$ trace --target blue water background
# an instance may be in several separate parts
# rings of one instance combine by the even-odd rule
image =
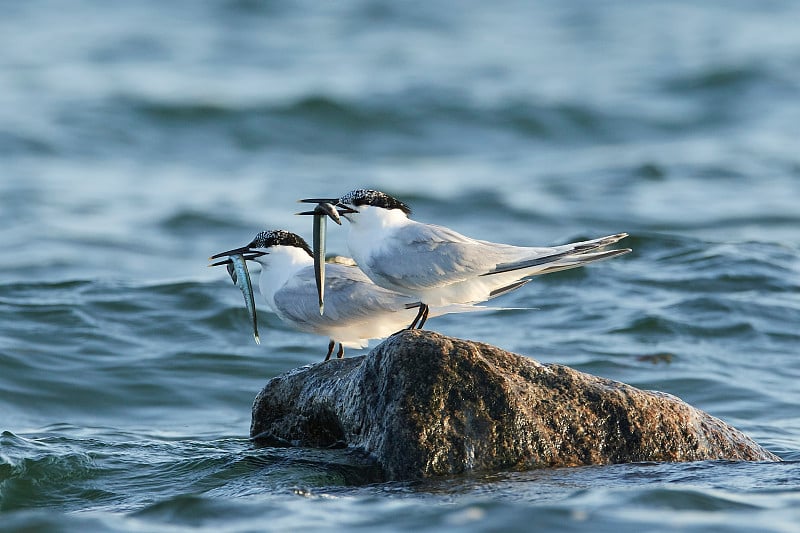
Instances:
[[[379,2],[129,1],[3,2],[0,23],[0,380],[0,529],[69,531],[454,530],[461,531],[601,531],[797,531],[800,523],[800,56],[800,3],[788,1]],[[669,392],[743,430],[786,462],[616,465],[465,476],[411,483],[381,483],[338,450],[256,449],[247,441],[251,400],[270,377],[322,359],[328,339],[291,331],[269,313],[261,312],[262,346],[253,345],[240,295],[222,270],[205,268],[209,254],[247,243],[260,229],[283,228],[310,236],[310,220],[294,216],[301,197],[337,195],[361,185],[386,190],[412,205],[416,219],[446,225],[476,238],[547,246],[627,230],[633,254],[591,267],[542,277],[496,303],[521,310],[432,319],[429,328],[645,388]],[[345,232],[330,224],[329,251],[346,254]]]

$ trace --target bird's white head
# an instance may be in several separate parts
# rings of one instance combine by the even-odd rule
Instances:
[[[240,254],[247,260],[253,260],[266,265],[271,260],[266,257],[271,254],[295,256],[302,258],[312,257],[312,250],[304,239],[297,234],[284,230],[269,230],[258,233],[252,241],[245,246],[213,255],[210,259],[215,259]],[[229,260],[216,262],[210,266],[227,264]]]
[[[336,222],[340,223],[331,211],[335,208],[334,213],[342,216],[352,223],[358,223],[368,213],[377,215],[381,219],[388,217],[401,217],[406,218],[412,213],[409,206],[396,198],[383,192],[370,189],[355,189],[338,198],[312,198],[300,200],[305,203],[315,203],[321,206],[326,206],[325,212]],[[300,214],[314,214],[313,210]]]
[[[409,206],[398,199],[390,195],[380,191],[368,189],[356,189],[346,194],[340,198],[338,204],[345,208],[359,213],[346,213],[342,215],[352,222],[359,218],[358,214],[362,212],[371,210],[392,211],[396,211],[395,215],[401,213],[407,218],[412,212]]]
[[[311,256],[311,249],[306,241],[300,235],[281,229],[276,229],[261,232],[246,246],[252,250],[267,250],[279,246],[288,246],[298,248]]]

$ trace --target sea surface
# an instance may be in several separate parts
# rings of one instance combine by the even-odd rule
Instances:
[[[788,0],[403,2],[352,0],[332,2],[32,0],[0,3],[0,509],[1,531],[648,531],[800,532],[800,3]],[[431,319],[428,328],[645,388],[671,393],[733,425],[785,460],[780,463],[633,464],[460,476],[418,482],[386,483],[349,462],[344,450],[256,448],[248,440],[251,402],[267,380],[296,367],[322,361],[328,339],[290,330],[260,306],[261,346],[254,344],[240,294],[222,269],[207,269],[208,255],[248,243],[259,230],[283,228],[311,237],[310,219],[296,216],[299,197],[340,195],[356,187],[381,188],[411,205],[416,219],[448,226],[474,237],[516,244],[555,245],[625,231],[634,253],[582,269],[544,276],[495,303],[522,309]],[[329,223],[329,253],[346,254],[345,230]]]

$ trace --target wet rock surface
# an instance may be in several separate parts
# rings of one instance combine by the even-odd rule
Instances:
[[[365,356],[334,360],[300,368],[270,380],[254,401],[250,436],[259,444],[270,446],[345,447],[371,455],[389,479],[398,480],[472,472],[649,461],[746,460],[781,460],[736,429],[668,394],[641,390],[622,383],[586,374],[561,365],[546,364],[485,344],[447,337],[428,331],[407,331],[388,339]]]

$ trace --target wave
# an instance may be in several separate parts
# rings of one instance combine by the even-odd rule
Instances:
[[[668,78],[653,88],[669,101],[678,98],[688,106],[679,114],[636,101],[631,106],[565,99],[554,101],[514,94],[489,102],[479,100],[458,87],[410,87],[387,93],[348,96],[321,91],[299,93],[286,98],[259,99],[251,96],[241,100],[204,98],[196,96],[158,98],[136,93],[110,93],[82,108],[71,101],[59,121],[60,132],[56,137],[30,132],[25,135],[0,129],[0,153],[41,155],[77,151],[82,153],[96,145],[105,150],[116,144],[145,147],[155,152],[171,149],[195,151],[198,143],[208,147],[207,152],[224,151],[231,146],[247,152],[272,148],[309,153],[446,154],[519,144],[528,145],[585,146],[600,143],[638,143],[648,139],[675,139],[738,123],[745,118],[728,100],[740,97],[741,91],[763,88],[767,91],[785,91],[770,71],[757,66],[721,68]]]
[[[465,96],[446,91],[424,90],[374,96],[360,100],[319,93],[296,97],[285,102],[272,102],[231,105],[207,102],[162,102],[130,98],[117,102],[156,120],[188,124],[212,121],[238,120],[242,121],[275,118],[298,122],[306,121],[319,125],[329,125],[345,131],[374,131],[383,129],[412,134],[428,123],[448,122],[455,124],[506,128],[535,137],[549,137],[562,129],[590,133],[599,130],[602,122],[628,118],[633,121],[635,117],[607,115],[588,105],[571,103],[548,105],[520,100],[513,100],[491,105],[478,103]]]
[[[683,95],[689,95],[701,93],[718,96],[722,94],[734,92],[741,97],[741,92],[758,84],[775,80],[765,64],[751,63],[738,65],[724,65],[714,64],[696,71],[673,76],[663,81],[663,87],[667,92]]]
[[[221,147],[231,144],[243,151],[277,148],[310,153],[453,153],[491,144],[499,146],[511,142],[547,142],[573,145],[590,142],[615,142],[675,128],[672,124],[664,125],[635,116],[596,109],[586,104],[568,103],[545,105],[533,102],[515,101],[484,107],[447,91],[430,94],[426,91],[421,95],[413,92],[357,100],[323,94],[300,96],[285,102],[252,102],[240,104],[205,101],[159,101],[135,96],[111,97],[86,114],[73,113],[61,126],[73,132],[57,140],[41,137],[20,137],[16,134],[0,135],[0,154],[52,155],[58,152],[78,150],[84,152],[102,138],[106,150],[116,143],[160,149],[183,149],[184,145],[201,143]],[[119,129],[119,125],[105,123],[108,115],[130,124],[124,136],[108,131]],[[81,145],[67,146],[81,138]]]
[[[183,235],[195,235],[197,231],[207,230],[208,228],[221,229],[251,229],[250,226],[229,217],[203,211],[188,209],[179,209],[166,216],[158,222],[159,227],[165,231]]]
[[[25,154],[44,157],[57,155],[59,151],[58,145],[49,137],[42,134],[38,135],[31,133],[24,134],[17,131],[4,131],[0,128],[0,155],[5,156],[15,156],[21,154]]]

